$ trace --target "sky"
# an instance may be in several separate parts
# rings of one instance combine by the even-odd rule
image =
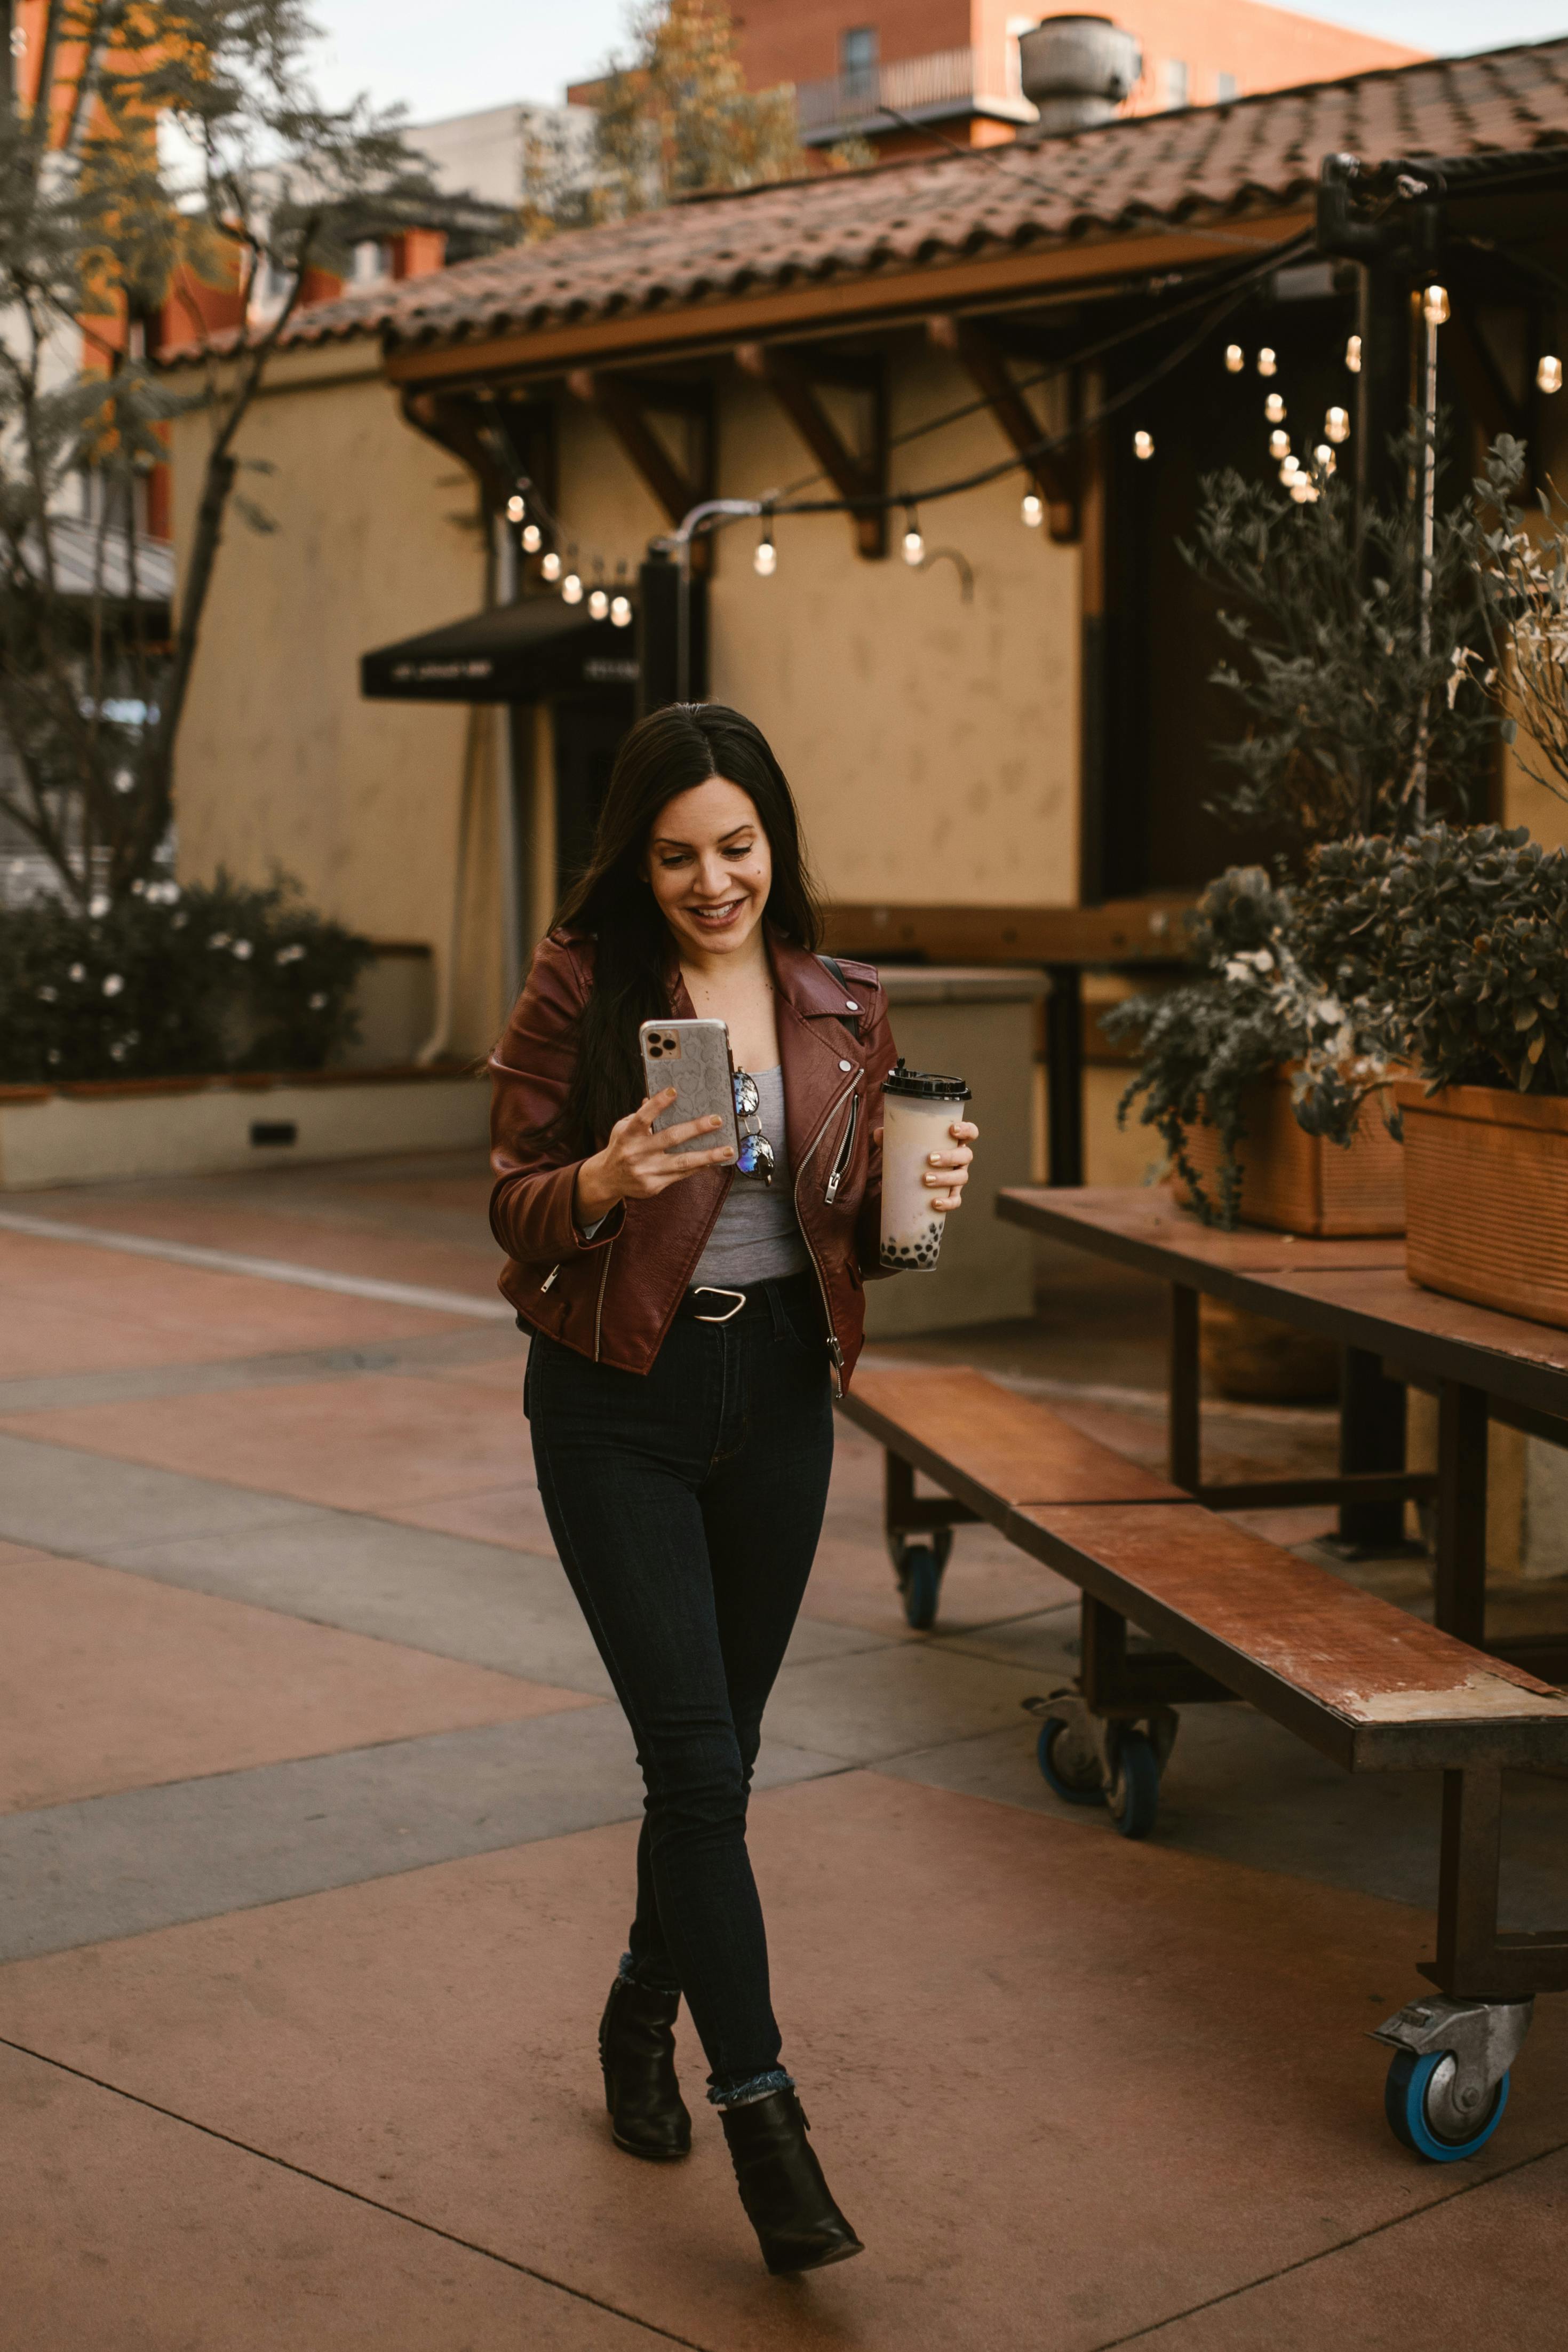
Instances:
[[[381,104],[403,103],[416,122],[522,99],[556,100],[568,82],[590,75],[623,35],[625,0],[448,0],[433,11],[429,0],[310,0],[310,12],[325,36],[318,54],[316,79],[326,99],[337,104],[364,90]],[[1334,5],[1300,10],[1433,51],[1457,53],[1541,39],[1568,32],[1568,0],[1499,0],[1483,11],[1470,0],[1334,0]],[[1113,15],[1115,0],[1097,0]]]

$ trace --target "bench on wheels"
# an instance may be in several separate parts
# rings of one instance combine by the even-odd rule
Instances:
[[[1106,1804],[1124,1835],[1147,1835],[1182,1704],[1238,1699],[1252,1704],[1349,1771],[1441,1770],[1443,1788],[1437,1953],[1418,1969],[1438,1990],[1398,2011],[1376,2033],[1394,2049],[1385,2098],[1389,2124],[1406,2147],[1439,2161],[1474,2154],[1496,2130],[1537,1992],[1568,1989],[1568,1929],[1528,1936],[1499,1932],[1498,1891],[1503,1770],[1568,1765],[1568,1696],[1224,1519],[1030,1400],[967,1369],[862,1369],[841,1411],[885,1448],[887,1537],[912,1624],[930,1626],[955,1526],[982,1520],[1082,1591],[1081,1672],[1076,1686],[1026,1703],[1040,1722],[1036,1751],[1046,1781],[1069,1801]],[[1163,1647],[1130,1651],[1129,1622]],[[916,1472],[941,1492],[916,1495]]]

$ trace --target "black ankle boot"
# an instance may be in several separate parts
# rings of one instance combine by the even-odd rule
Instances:
[[[794,2091],[781,2088],[759,2099],[721,2110],[723,2125],[744,2208],[757,2233],[768,2272],[778,2275],[808,2271],[846,2259],[864,2249],[834,2201],[807,2137],[808,2121]]]
[[[600,2028],[600,2049],[607,2105],[617,2147],[651,2160],[673,2160],[690,2154],[692,2120],[680,2095],[674,2062],[674,2028],[680,1997],[618,1976],[612,1988]]]

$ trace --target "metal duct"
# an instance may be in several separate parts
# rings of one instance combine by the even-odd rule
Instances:
[[[1020,132],[1020,139],[1029,142],[1092,127],[1114,119],[1142,73],[1142,51],[1137,38],[1105,16],[1062,15],[1048,18],[1019,37],[1022,91],[1039,109],[1039,121]]]

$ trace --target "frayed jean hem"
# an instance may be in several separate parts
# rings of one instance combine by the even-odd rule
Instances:
[[[795,2088],[793,2078],[783,2068],[775,2068],[739,2081],[710,2085],[706,2095],[709,2102],[721,2108],[754,2103],[779,2091]]]

